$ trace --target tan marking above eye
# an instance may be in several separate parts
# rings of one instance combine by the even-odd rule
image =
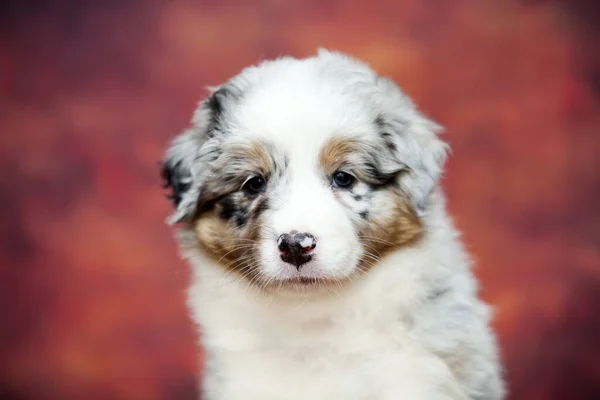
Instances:
[[[234,192],[241,190],[242,184],[249,176],[254,175],[260,176],[266,179],[272,174],[275,167],[272,156],[269,152],[268,145],[258,142],[234,143],[227,147],[227,151],[222,154],[210,167],[214,172],[205,179],[202,189],[203,196],[199,199],[198,208],[201,209],[204,204]],[[223,180],[224,175],[229,179]]]
[[[326,175],[330,176],[340,169],[344,172],[349,173],[360,181],[373,183],[373,178],[367,172],[366,153],[371,154],[377,151],[372,143],[364,142],[357,139],[338,137],[329,140],[323,147],[321,151],[319,160],[322,168]]]
[[[348,156],[359,151],[360,149],[360,144],[356,139],[342,138],[333,138],[326,143],[321,150],[319,160],[321,166],[327,175],[333,174],[343,164],[348,161]]]
[[[245,179],[249,174],[253,174],[265,176],[269,176],[273,172],[274,166],[274,162],[267,145],[259,142],[252,142],[250,143],[235,143],[227,146],[227,150],[219,157],[218,161],[213,164],[213,168],[220,173],[224,171],[230,173],[233,169],[236,173],[243,174],[240,179]]]
[[[260,143],[252,143],[248,148],[241,150],[241,153],[246,156],[256,169],[261,172],[265,176],[272,172],[273,166],[272,159],[264,145]]]

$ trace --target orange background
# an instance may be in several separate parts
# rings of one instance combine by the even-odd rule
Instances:
[[[205,95],[204,86],[220,83],[251,62],[287,53],[299,56],[312,55],[319,46],[342,50],[366,60],[380,72],[393,77],[431,117],[446,126],[453,152],[444,181],[451,211],[476,259],[484,297],[496,307],[495,320],[512,399],[600,399],[600,60],[600,8],[595,1],[437,0],[366,1],[264,0],[237,2],[201,1],[31,0],[0,3],[0,399],[193,399],[201,362],[197,357],[194,331],[184,306],[184,290],[188,281],[187,267],[178,257],[170,230],[162,224],[170,208],[159,187],[157,164],[167,141],[187,124],[197,101]]]

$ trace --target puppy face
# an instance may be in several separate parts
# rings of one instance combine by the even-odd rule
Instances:
[[[393,83],[378,76],[365,65],[339,54],[322,51],[315,57],[303,60],[286,58],[268,62],[247,69],[214,92],[198,109],[190,129],[175,139],[165,158],[162,172],[176,208],[171,222],[182,222],[185,229],[193,232],[198,246],[224,269],[239,275],[261,288],[305,288],[352,280],[353,276],[372,268],[389,251],[406,246],[419,239],[424,229],[420,216],[427,212],[428,196],[435,187],[445,155],[445,146],[435,135],[436,126],[422,116]]]

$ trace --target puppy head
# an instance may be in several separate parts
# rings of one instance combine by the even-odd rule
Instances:
[[[428,212],[428,197],[437,184],[446,153],[446,145],[436,137],[437,125],[424,118],[393,82],[378,76],[366,65],[337,53],[321,51],[317,56],[302,60],[283,58],[248,68],[212,93],[200,106],[193,119],[192,127],[177,137],[167,151],[163,164],[163,176],[175,208],[170,223],[182,223],[187,230],[194,233],[195,244],[225,269],[239,274],[260,287],[306,288],[349,280],[355,275],[375,266],[384,253],[415,242],[423,233],[422,216]]]

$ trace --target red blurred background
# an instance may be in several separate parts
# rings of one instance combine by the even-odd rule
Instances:
[[[379,71],[394,78],[432,118],[446,126],[453,153],[444,182],[451,212],[477,262],[476,272],[482,283],[482,296],[496,307],[496,327],[512,399],[600,399],[600,82],[600,5],[596,1],[436,0],[367,1],[265,0],[237,2],[169,0],[31,0],[0,2],[0,399],[193,399],[202,362],[197,355],[195,335],[183,302],[189,274],[163,221],[170,209],[159,187],[157,164],[167,141],[186,125],[198,100],[205,96],[204,86],[219,83],[262,58],[286,54],[301,56],[312,55],[319,46],[342,50],[366,60]]]

